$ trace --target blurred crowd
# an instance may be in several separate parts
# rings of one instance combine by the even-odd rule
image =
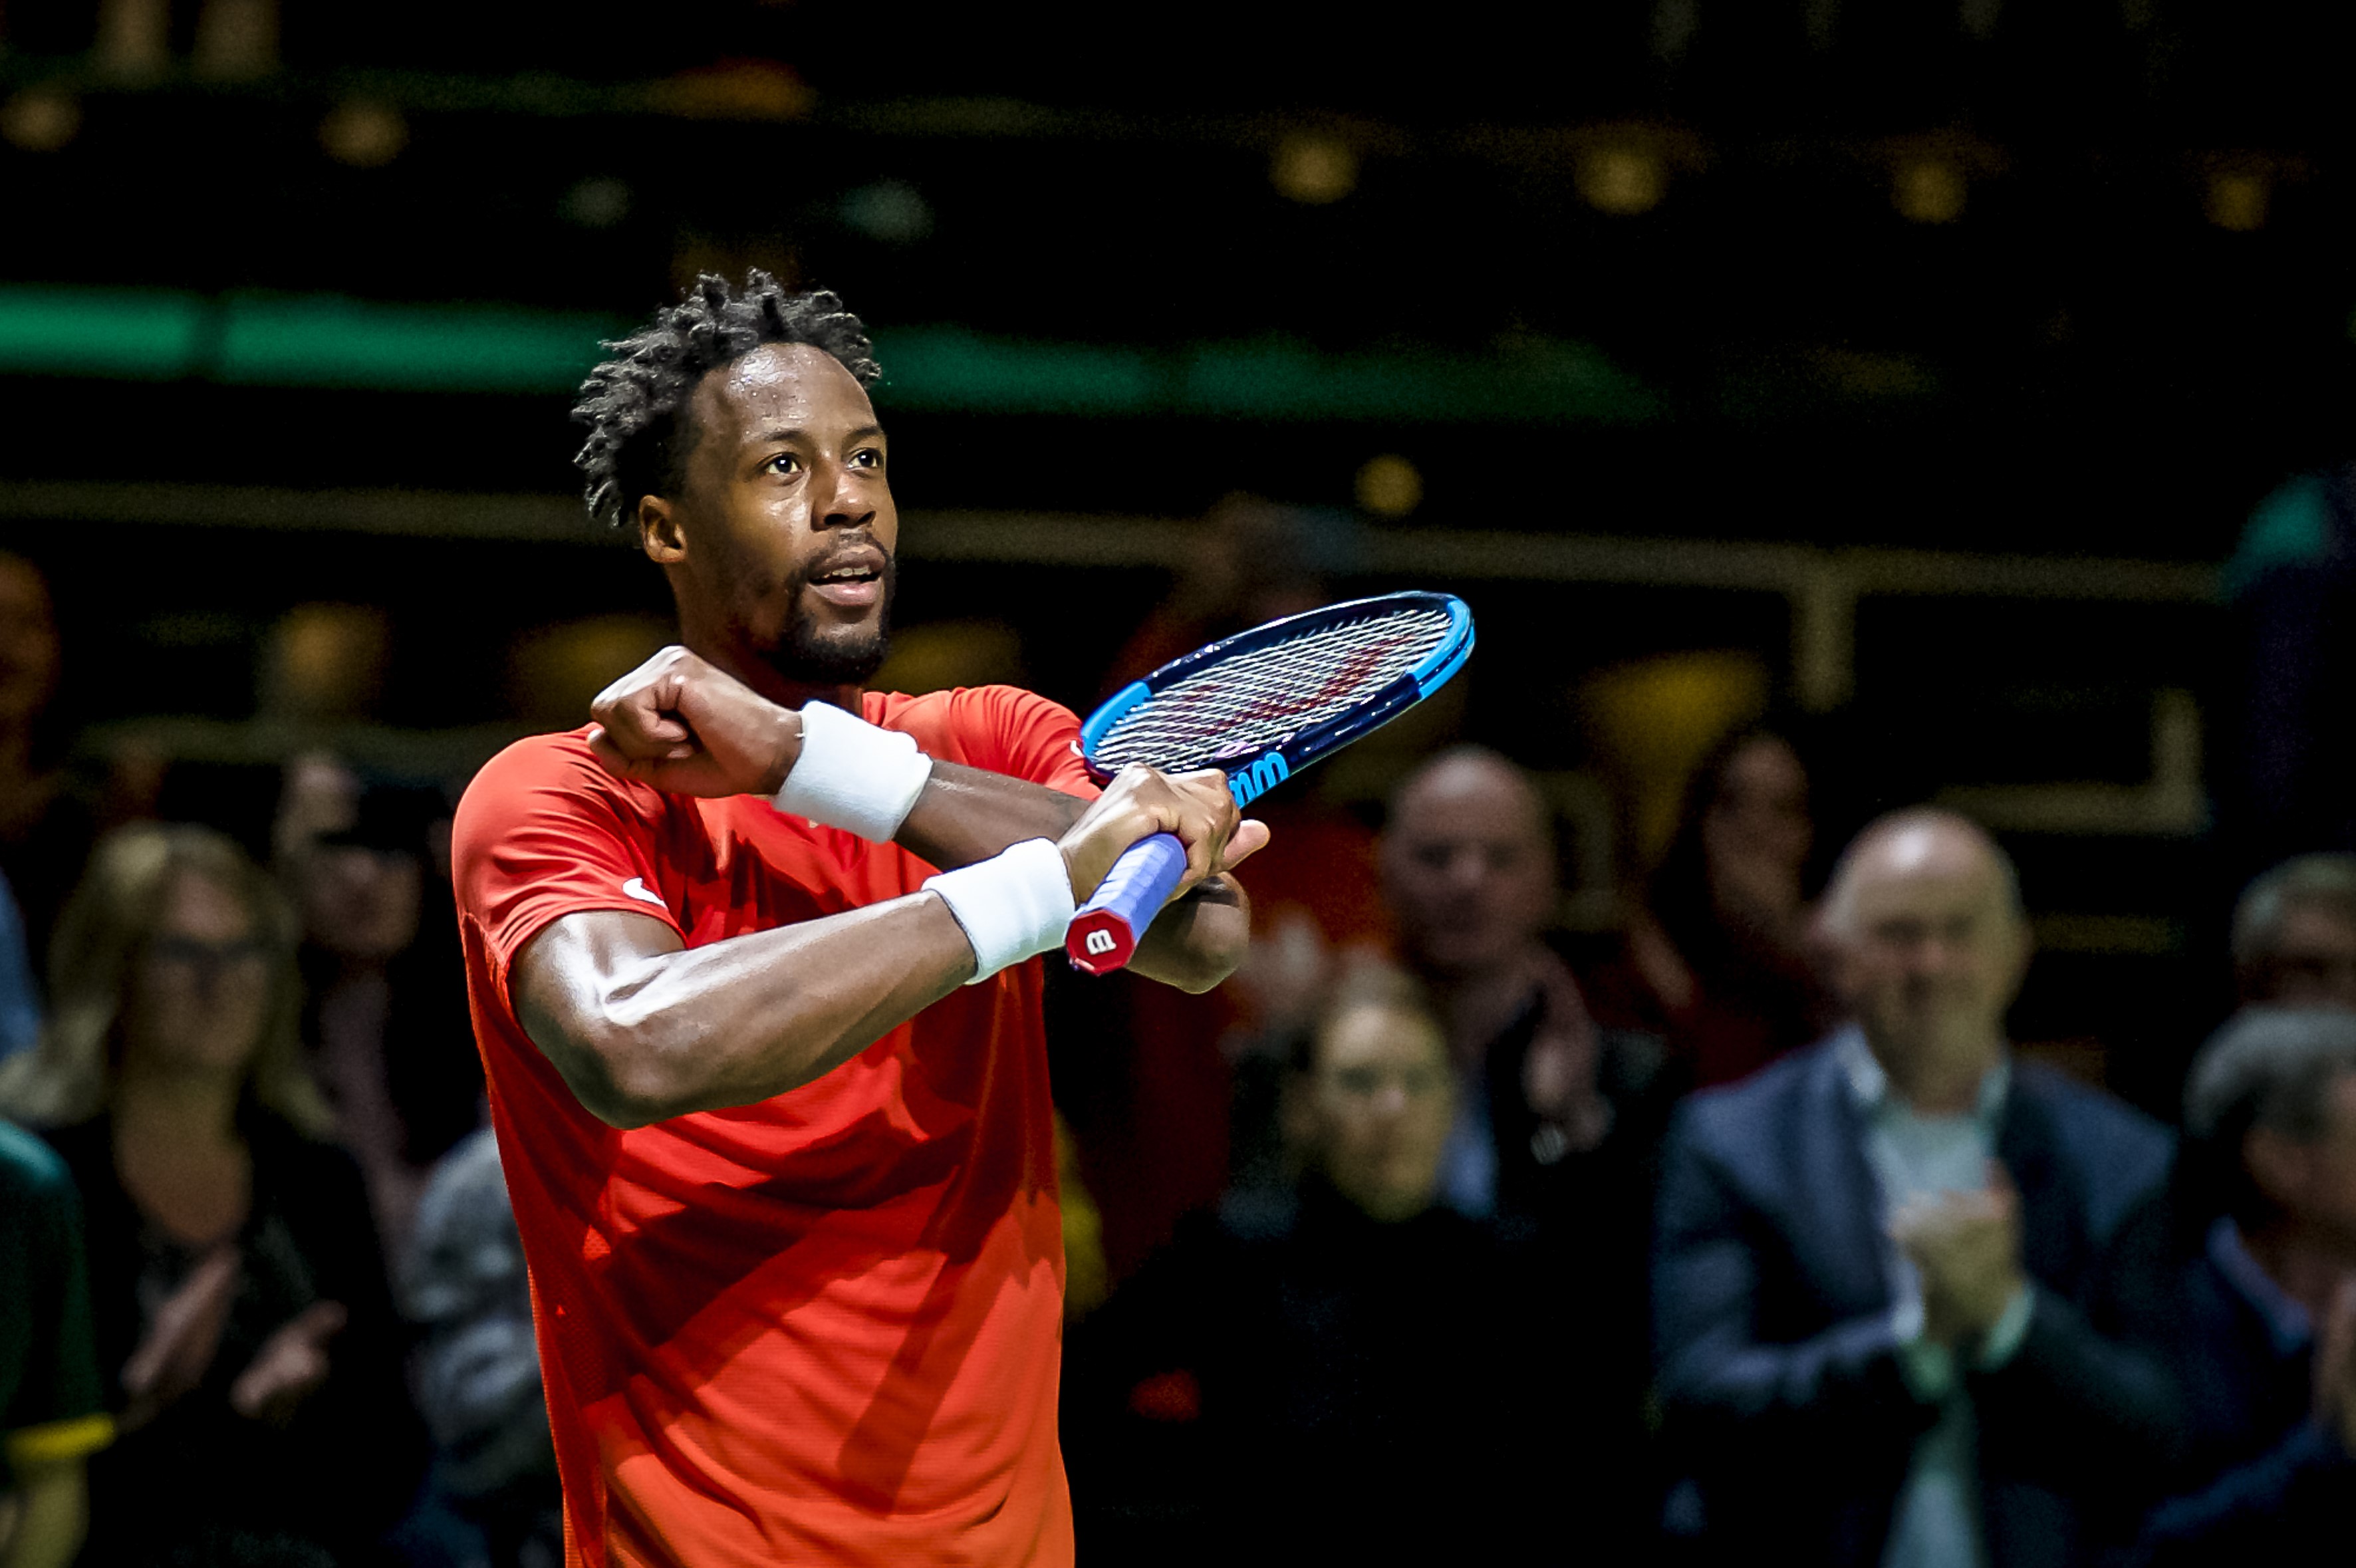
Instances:
[[[1566,934],[1566,811],[1549,778],[1451,735],[1446,713],[1257,808],[1276,831],[1251,869],[1257,940],[1236,980],[1205,998],[1053,974],[1049,993],[1069,1282],[1062,1430],[1084,1552],[1098,1562],[1735,1562],[1776,1548],[1796,1562],[1919,1568],[2317,1562],[2356,1532],[2356,854],[2329,834],[2293,846],[2241,890],[2229,924],[2237,1007],[2195,1055],[2173,1126],[2013,1044],[2005,1021],[2034,959],[2019,875],[1998,842],[1960,815],[1909,806],[1836,835],[1804,732],[1759,712],[1730,714],[1692,755],[1611,921]],[[482,1106],[448,886],[447,832],[458,779],[389,776],[314,749],[266,768],[181,764],[130,807],[70,770],[45,717],[62,658],[39,573],[0,561],[0,1425],[6,1433],[0,1568],[164,1563],[516,1568],[563,1560],[527,1279]],[[1327,597],[1354,545],[1347,522],[1233,498],[1207,519],[1197,565],[1105,675],[1108,688],[1211,637]],[[1020,674],[1003,627],[915,628],[878,682],[908,689]]]

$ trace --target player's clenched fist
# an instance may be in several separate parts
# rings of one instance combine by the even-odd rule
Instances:
[[[672,645],[608,687],[593,701],[590,746],[609,772],[669,793],[709,797],[745,794],[775,795],[799,752],[800,714],[768,700],[684,648]]]
[[[1141,839],[1164,831],[1175,834],[1186,848],[1188,865],[1176,894],[1182,894],[1207,876],[1231,868],[1269,842],[1269,830],[1258,821],[1241,819],[1225,774],[1215,768],[1171,775],[1134,763],[1123,769],[1059,841],[1077,904],[1088,898],[1123,852]]]

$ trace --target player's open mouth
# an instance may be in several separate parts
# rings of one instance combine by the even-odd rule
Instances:
[[[809,585],[823,600],[843,608],[863,608],[878,603],[883,591],[884,575],[879,562],[863,553],[859,556],[829,568],[810,578]]]

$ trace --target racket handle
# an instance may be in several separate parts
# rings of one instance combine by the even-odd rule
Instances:
[[[1067,930],[1066,951],[1072,964],[1085,972],[1100,975],[1126,967],[1143,934],[1184,875],[1187,854],[1175,835],[1161,832],[1139,841],[1122,854],[1087,903],[1076,912]]]

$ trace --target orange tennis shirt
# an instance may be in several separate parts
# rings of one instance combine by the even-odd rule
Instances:
[[[781,814],[760,798],[692,800],[613,779],[593,759],[584,731],[524,739],[498,755],[472,782],[459,809],[452,850],[471,1002],[500,1154],[530,1269],[541,1367],[564,1494],[568,1563],[588,1568],[1070,1563],[1073,1531],[1056,1425],[1064,1269],[1038,962],[1022,963],[936,1003],[819,1080],[756,1104],[616,1131],[585,1111],[517,1023],[508,990],[513,956],[552,919],[579,910],[621,909],[667,921],[691,949],[914,893],[934,869],[905,851]],[[998,686],[912,698],[868,693],[863,716],[914,736],[928,755],[1090,796],[1072,713],[1029,693]]]

